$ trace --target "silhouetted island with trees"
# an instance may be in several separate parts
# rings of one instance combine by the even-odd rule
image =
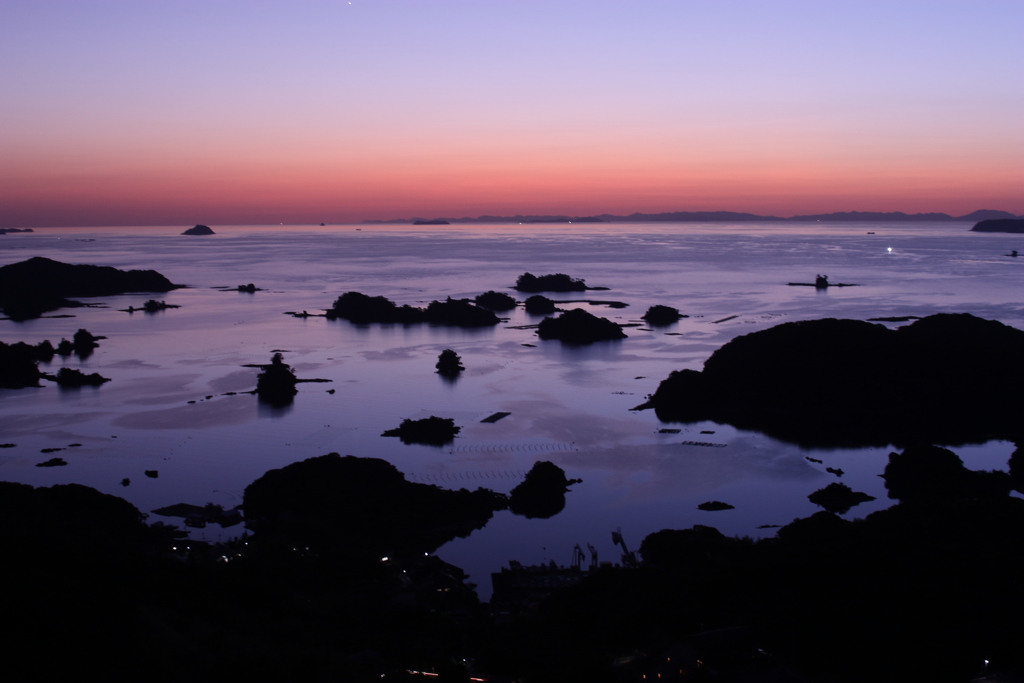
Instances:
[[[461,359],[456,352],[450,349],[444,349],[441,353],[435,366],[437,373],[448,378],[452,378],[456,377],[465,369],[461,362]]]
[[[582,482],[582,479],[568,479],[562,469],[550,461],[539,461],[534,463],[522,482],[512,489],[509,497],[508,506],[512,513],[530,518],[550,518],[563,510],[566,502],[565,495],[569,490],[569,486]]]
[[[514,309],[517,305],[516,299],[509,295],[490,290],[475,297],[475,302],[477,306],[498,312],[502,312]]]
[[[810,502],[823,508],[830,513],[845,514],[853,507],[861,503],[875,500],[875,497],[862,492],[856,492],[844,484],[833,482],[807,496]]]
[[[47,312],[66,307],[78,307],[88,305],[66,297],[97,297],[139,292],[165,292],[185,286],[172,284],[166,277],[153,270],[134,270],[124,271],[108,266],[66,264],[43,257],[34,257],[28,260],[0,267],[0,307],[11,320],[20,321],[38,317]]]
[[[327,309],[326,314],[327,319],[344,319],[356,324],[384,323],[415,324],[424,323],[471,328],[476,327],[484,327],[498,324],[500,320],[493,312],[475,305],[467,299],[456,300],[449,297],[444,301],[432,301],[425,309],[407,305],[399,306],[382,296],[371,297],[359,292],[348,292],[337,298],[331,309]]]
[[[66,367],[62,367],[58,371],[55,376],[46,375],[46,379],[51,379],[57,383],[61,388],[74,388],[86,386],[99,386],[111,380],[96,373],[87,374],[78,369]]]
[[[1019,438],[1024,404],[1024,332],[995,321],[964,314],[936,314],[891,331],[881,325],[852,320],[822,319],[787,323],[732,339],[712,354],[700,372],[687,369],[672,372],[639,409],[654,408],[661,421],[689,423],[708,420],[760,431],[779,439],[809,446],[878,445],[929,442],[959,443]]]
[[[556,339],[568,344],[585,345],[600,341],[616,340],[628,337],[622,330],[622,326],[607,319],[595,316],[582,309],[570,309],[556,318],[545,318],[540,324],[537,331],[538,336],[545,340]]]
[[[462,428],[454,425],[454,419],[431,416],[418,420],[404,419],[399,427],[383,432],[380,436],[389,437],[398,437],[404,444],[419,444],[435,446],[442,446],[452,442]]]
[[[554,301],[540,294],[536,294],[527,298],[524,303],[525,308],[528,314],[533,315],[549,315],[558,311]]]
[[[282,354],[278,352],[273,355],[270,364],[261,366],[262,371],[257,375],[257,384],[255,392],[261,402],[277,406],[282,406],[290,404],[297,393],[296,383],[299,381],[289,365],[284,363]]]
[[[514,288],[518,291],[527,293],[552,292],[567,292],[593,290],[607,290],[607,287],[588,287],[583,279],[575,279],[563,273],[550,274],[537,276],[527,272],[518,277]]]
[[[652,305],[641,318],[652,326],[667,326],[689,316],[680,314],[679,310],[675,308],[663,305]]]

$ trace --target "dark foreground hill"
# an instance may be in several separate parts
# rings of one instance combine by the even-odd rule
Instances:
[[[423,552],[484,525],[506,497],[487,491],[453,491],[411,482],[385,460],[327,455],[268,472],[246,489],[243,508],[251,535],[218,545],[188,539],[171,526],[144,524],[144,514],[124,500],[78,484],[41,488],[0,481],[0,535],[9,590],[0,593],[0,609],[11,627],[4,638],[4,680],[289,681],[425,680],[409,671],[430,671],[437,680],[622,681],[724,681],[825,682],[965,681],[980,675],[986,658],[992,672],[1022,672],[1024,583],[1018,578],[1024,555],[1024,500],[1009,496],[1010,486],[1023,489],[1024,451],[1011,456],[1010,473],[969,471],[953,452],[931,446],[891,454],[883,479],[894,506],[853,522],[826,511],[793,521],[768,539],[730,538],[707,526],[660,530],[642,540],[640,567],[601,566],[578,574],[574,586],[547,584],[547,599],[509,611],[494,612],[481,605],[462,570]],[[548,462],[530,470],[535,482],[518,486],[508,504],[556,510],[570,479]]]
[[[706,419],[760,431],[780,439],[810,446],[877,445],[926,442],[954,444],[1000,438],[1014,439],[1021,434],[1024,409],[1024,332],[997,322],[965,314],[936,314],[891,331],[882,325],[853,320],[824,319],[787,323],[733,339],[711,355],[701,372],[689,370],[673,371],[641,408],[654,408],[662,421],[694,422]]]
[[[121,270],[107,266],[67,264],[42,257],[34,257],[25,261],[0,267],[0,304],[5,314],[13,320],[26,320],[63,307],[82,306],[80,302],[69,300],[68,297],[92,297],[109,296],[135,292],[167,292],[184,286],[174,284],[155,270]]]

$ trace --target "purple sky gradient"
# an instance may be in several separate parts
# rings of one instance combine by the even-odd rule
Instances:
[[[485,2],[344,0],[329,2],[62,2],[3,0],[0,14],[0,225],[331,222],[412,216],[542,213],[588,214],[720,209],[784,215],[841,210],[943,211],[957,214],[990,207],[1024,214],[1024,2],[689,2]]]

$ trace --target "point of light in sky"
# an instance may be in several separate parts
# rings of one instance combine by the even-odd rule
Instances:
[[[329,222],[410,216],[540,213],[588,214],[731,209],[780,215],[848,210],[944,211],[955,215],[986,207],[1024,213],[1024,4],[1017,2],[760,2],[756,1],[548,2],[401,1],[382,2],[9,1],[0,7],[0,223],[11,225],[153,223]]]

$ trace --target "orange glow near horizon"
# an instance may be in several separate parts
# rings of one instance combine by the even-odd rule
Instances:
[[[584,215],[730,210],[782,216],[843,211],[942,212],[959,216],[986,207],[1024,215],[1023,63],[1015,31],[1024,9],[1006,4],[939,8],[925,14],[897,4],[847,3],[771,7],[747,0],[725,3],[654,2],[632,7],[595,0],[582,12],[557,2],[533,6],[447,2],[265,4],[257,8],[228,0],[221,3],[153,3],[124,14],[102,4],[66,3],[58,14],[28,3],[0,9],[0,91],[0,227],[56,226],[355,222],[368,219],[531,214]]]

